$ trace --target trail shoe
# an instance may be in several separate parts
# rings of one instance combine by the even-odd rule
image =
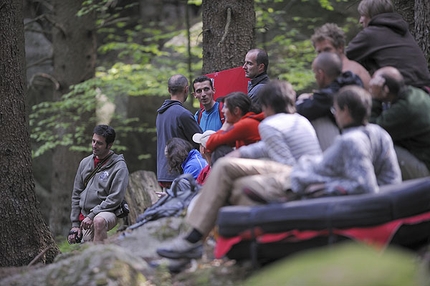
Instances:
[[[193,259],[197,259],[202,257],[203,249],[203,242],[199,241],[195,243],[191,243],[186,240],[182,237],[178,237],[172,241],[170,245],[163,248],[157,248],[157,254],[163,257],[174,259],[180,259],[184,258]]]

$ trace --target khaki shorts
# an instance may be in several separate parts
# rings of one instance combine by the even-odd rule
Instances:
[[[97,214],[94,219],[97,218],[103,218],[107,222],[108,230],[108,231],[115,227],[117,223],[117,219],[118,220],[114,212],[102,212],[98,214]],[[94,230],[93,225],[90,229],[84,230],[83,231],[83,241],[85,242],[92,241],[94,237]]]

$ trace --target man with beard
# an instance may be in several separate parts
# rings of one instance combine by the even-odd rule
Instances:
[[[99,125],[94,128],[92,140],[92,146],[93,154],[86,157],[80,162],[74,182],[72,194],[71,218],[72,226],[68,236],[69,243],[77,243],[81,240],[86,241],[103,242],[107,237],[107,232],[117,224],[117,218],[115,211],[119,209],[124,198],[129,179],[129,173],[124,158],[122,154],[115,154],[111,149],[116,136],[114,129],[107,125]]]

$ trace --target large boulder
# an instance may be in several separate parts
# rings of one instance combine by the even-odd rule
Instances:
[[[117,286],[126,285],[146,285],[147,280],[143,274],[149,270],[147,263],[128,250],[114,245],[89,245],[89,247],[83,250],[76,255],[69,254],[64,256],[60,255],[53,264],[48,265],[42,268],[37,268],[32,270],[29,268],[21,274],[10,276],[0,281],[0,285],[6,286],[10,285],[19,286],[59,285],[66,286],[89,286],[104,285]]]
[[[142,170],[131,173],[129,177],[129,184],[127,189],[125,198],[128,204],[130,209],[130,213],[128,219],[128,223],[135,224],[137,216],[144,212],[147,208],[154,204],[158,199],[157,192],[161,192],[162,190],[158,183],[155,173],[151,171],[145,171]]]
[[[345,243],[326,247],[316,250],[312,250],[288,257],[283,260],[262,269],[254,274],[244,285],[250,286],[257,285],[317,285],[321,286],[328,285],[346,285],[351,286],[360,285],[375,286],[388,285],[392,286],[415,285],[426,285],[418,282],[421,277],[421,282],[428,281],[428,277],[424,277],[416,256],[412,253],[392,247],[387,248],[384,253],[368,246],[356,243]]]

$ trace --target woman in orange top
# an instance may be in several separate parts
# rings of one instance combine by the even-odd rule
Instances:
[[[220,130],[210,136],[206,145],[207,149],[212,152],[218,147],[222,145],[226,145],[237,148],[259,141],[260,139],[258,128],[259,123],[265,118],[263,113],[255,114],[250,98],[245,94],[241,92],[234,92],[227,95],[224,99],[224,103],[222,111],[225,117],[225,121]]]

